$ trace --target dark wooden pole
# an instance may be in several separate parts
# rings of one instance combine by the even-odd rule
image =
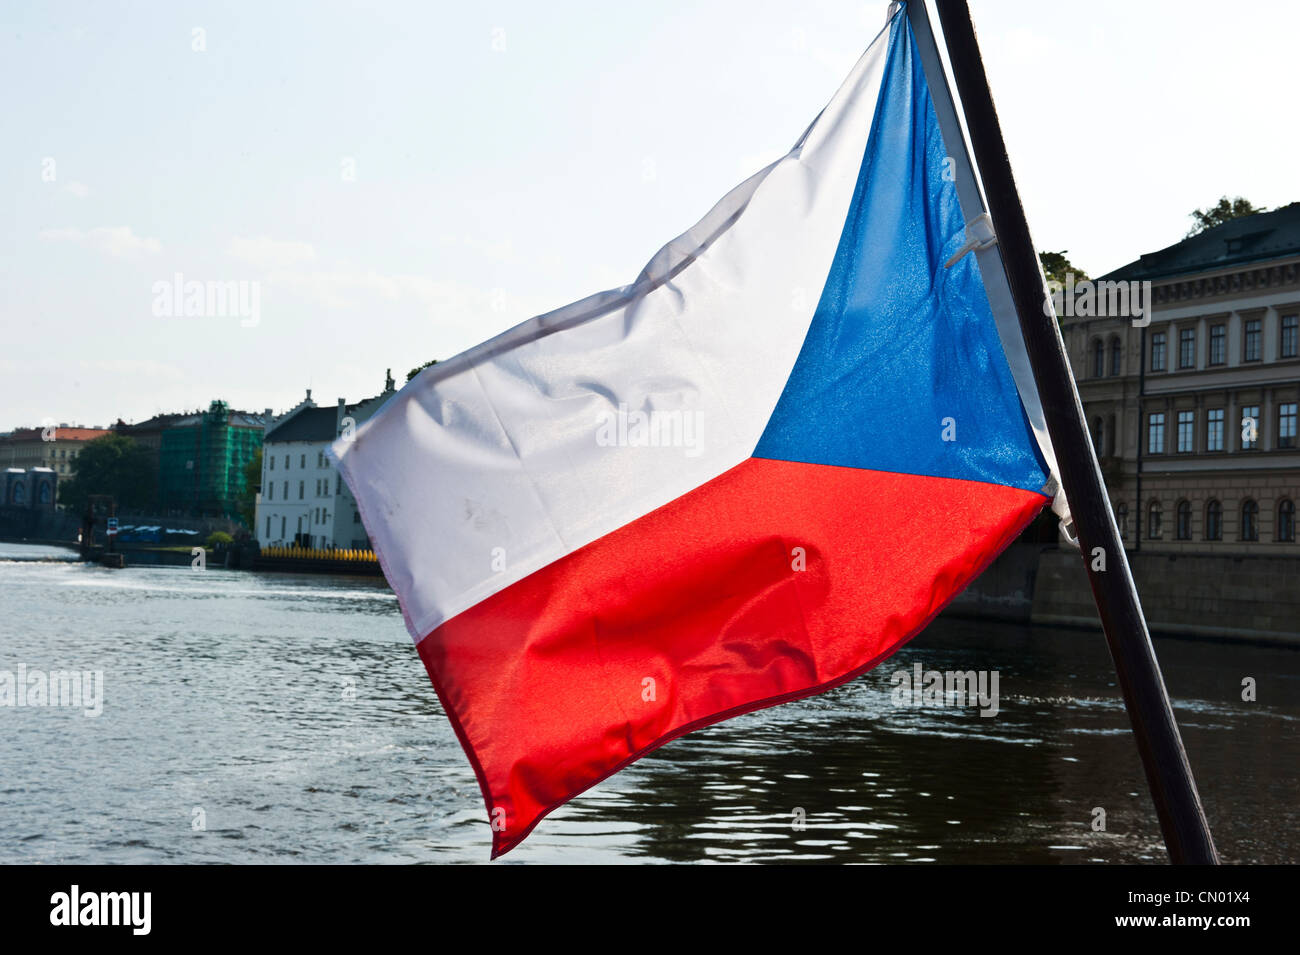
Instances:
[[[1216,864],[1218,859],[1174,717],[1093,448],[1060,333],[1050,307],[1038,259],[1014,181],[966,0],[936,0],[944,38],[1010,287],[1097,606],[1171,860],[1175,863]]]

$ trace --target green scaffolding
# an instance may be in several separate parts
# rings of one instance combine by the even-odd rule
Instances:
[[[160,503],[165,514],[175,516],[239,518],[238,505],[245,488],[244,467],[262,445],[263,427],[232,423],[232,416],[227,402],[214,400],[206,411],[162,432],[159,453],[159,489]]]

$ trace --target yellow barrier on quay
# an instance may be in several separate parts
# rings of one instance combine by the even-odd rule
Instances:
[[[343,548],[315,549],[292,546],[269,546],[261,549],[261,557],[272,558],[371,563],[377,563],[376,554],[371,550]]]
[[[319,573],[382,577],[383,573],[375,553],[370,549],[350,548],[306,548],[291,546],[270,546],[262,548],[247,566],[252,570],[297,573]]]

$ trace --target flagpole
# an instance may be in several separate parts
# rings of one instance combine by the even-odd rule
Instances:
[[[940,23],[1011,292],[1096,603],[1171,861],[1176,864],[1218,864],[1218,859],[1164,683],[1092,445],[1070,367],[1044,282],[1009,162],[966,0],[936,0]],[[927,18],[922,0],[911,0],[913,23]]]

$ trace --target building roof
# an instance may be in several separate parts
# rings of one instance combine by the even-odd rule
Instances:
[[[270,418],[263,414],[234,410],[230,410],[226,418],[226,426],[233,428],[265,429],[270,422]],[[161,426],[151,426],[150,430],[160,430],[165,432],[174,429],[178,429],[198,427],[203,424],[205,416],[209,412],[197,412],[193,413],[171,416],[172,420]]]
[[[1275,210],[1230,220],[1161,250],[1142,255],[1139,259],[1103,276],[1098,280],[1154,280],[1291,256],[1300,255],[1300,201]]]
[[[60,441],[90,441],[110,433],[109,429],[58,426],[54,428],[53,440]],[[31,428],[16,428],[6,436],[6,440],[13,443],[29,441],[39,441],[46,440],[43,436],[44,428],[39,427]]]
[[[128,434],[135,432],[155,431],[165,429],[187,415],[181,413],[168,413],[154,416],[142,422],[129,424],[119,419],[113,428],[120,433]]]
[[[268,423],[268,419],[264,415],[238,411],[231,411],[226,420],[226,426],[234,428],[244,428],[265,429]],[[181,417],[162,429],[197,427],[203,423],[205,413],[201,412]]]
[[[109,429],[73,427],[58,427],[55,431],[55,440],[90,441],[110,433]]]
[[[313,407],[304,408],[283,422],[270,429],[264,437],[264,443],[303,442],[315,442],[332,441],[337,435],[337,407]],[[346,405],[347,412],[355,411],[357,404]]]

